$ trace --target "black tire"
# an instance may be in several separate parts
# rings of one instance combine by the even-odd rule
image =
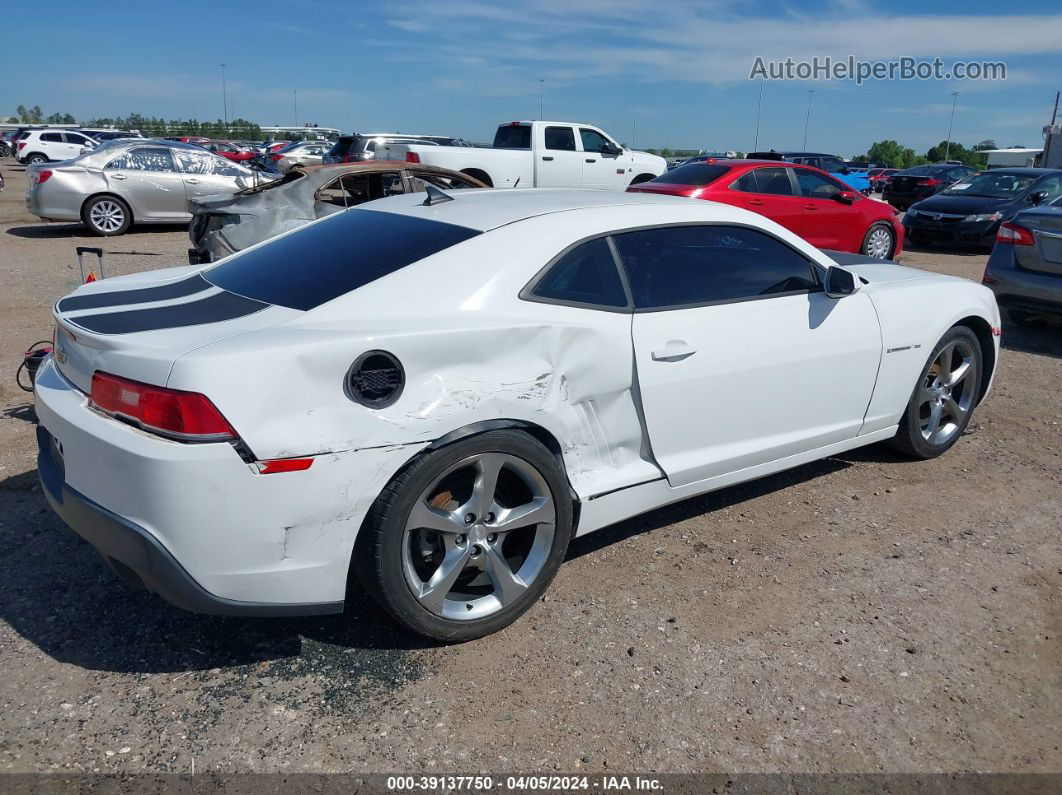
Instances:
[[[654,174],[644,173],[636,176],[629,184],[631,185],[635,185],[650,181],[656,178]]]
[[[133,220],[131,211],[127,203],[115,196],[105,195],[93,197],[84,204],[81,213],[83,222],[93,234],[100,236],[118,236],[126,233],[132,225]],[[105,203],[110,203],[120,214],[120,222],[115,225],[107,225],[95,218],[94,210],[98,207],[103,207]]]
[[[51,161],[45,155],[38,153],[33,153],[27,157],[24,161],[26,165],[46,164]]]
[[[874,223],[868,230],[865,235],[859,252],[865,256],[875,256],[870,253],[869,248],[871,237],[874,233],[880,230],[887,232],[889,239],[889,244],[887,254],[881,258],[887,260],[892,258],[895,252],[897,239],[895,231],[886,223]]]
[[[418,456],[391,481],[375,502],[359,535],[353,562],[356,574],[364,587],[381,607],[401,625],[427,638],[450,643],[467,641],[493,633],[513,623],[537,601],[553,579],[565,556],[572,532],[573,507],[566,475],[551,452],[533,437],[518,430],[497,430],[464,439]],[[479,619],[453,620],[429,611],[414,595],[404,573],[404,541],[407,518],[421,496],[449,467],[471,456],[491,452],[504,453],[519,458],[533,466],[546,482],[553,499],[556,514],[554,535],[546,560],[537,576],[520,596],[497,612]]]
[[[955,326],[948,330],[934,348],[921,371],[903,415],[896,436],[889,442],[893,448],[914,458],[931,459],[941,455],[951,448],[965,431],[973,414],[980,391],[980,380],[983,369],[983,356],[980,343],[973,331],[964,326]],[[958,341],[967,344],[972,352],[976,369],[971,377],[964,382],[963,389],[973,389],[971,401],[965,415],[947,439],[940,443],[934,443],[924,437],[922,432],[920,412],[923,391],[933,379],[932,370],[936,361],[945,347]]]

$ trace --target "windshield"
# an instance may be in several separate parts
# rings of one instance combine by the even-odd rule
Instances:
[[[277,238],[263,246],[242,252],[203,272],[203,277],[213,285],[251,299],[300,310],[309,310],[409,265],[480,234],[478,230],[400,214],[351,208]]]
[[[944,195],[972,195],[1003,199],[1010,199],[1019,195],[1029,188],[1037,178],[1030,175],[988,172],[961,181],[943,191]]]

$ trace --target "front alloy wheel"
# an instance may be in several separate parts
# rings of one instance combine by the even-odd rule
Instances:
[[[86,224],[94,233],[104,236],[113,236],[120,235],[126,232],[131,224],[131,219],[128,207],[119,199],[105,196],[90,201],[83,210],[83,219]]]
[[[890,259],[895,243],[893,231],[884,225],[879,224],[872,227],[868,232],[864,240],[862,253],[867,256],[879,259]]]
[[[562,562],[572,531],[572,507],[567,479],[552,453],[530,435],[516,430],[497,430],[468,438],[418,456],[390,482],[375,504],[359,536],[354,562],[360,579],[372,595],[397,621],[414,631],[436,640],[461,641],[486,635],[512,623],[541,596]]]
[[[982,351],[977,337],[969,328],[958,326],[949,330],[934,349],[914,390],[899,426],[898,432],[892,443],[898,449],[917,458],[933,458],[948,450],[958,439],[969,423],[980,392],[982,359]]]

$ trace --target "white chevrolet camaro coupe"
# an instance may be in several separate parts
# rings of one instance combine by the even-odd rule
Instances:
[[[291,615],[342,611],[351,571],[396,621],[431,638],[455,641],[482,636],[510,624],[534,603],[557,572],[571,539],[656,507],[886,439],[910,455],[929,459],[952,447],[989,389],[998,353],[1000,318],[992,292],[973,282],[850,255],[827,255],[763,216],[728,206],[676,197],[580,191],[462,191],[449,197],[434,189],[362,205],[287,233],[211,265],[150,272],[87,284],[56,303],[55,351],[36,375],[40,478],[53,509],[121,573],[184,608],[214,614]]]

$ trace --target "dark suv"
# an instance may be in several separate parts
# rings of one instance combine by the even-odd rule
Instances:
[[[957,182],[978,173],[975,169],[960,164],[940,163],[913,167],[900,172],[888,178],[883,190],[882,199],[900,210],[905,210],[912,204],[937,193]]]

